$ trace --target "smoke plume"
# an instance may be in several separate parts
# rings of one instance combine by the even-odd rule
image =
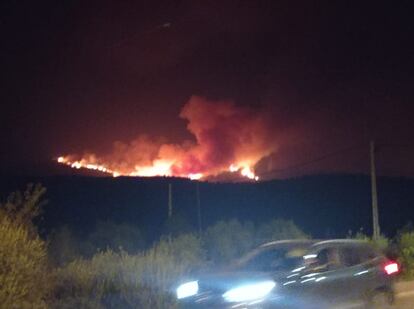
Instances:
[[[257,178],[254,173],[254,166],[263,158],[276,151],[276,145],[271,136],[271,127],[264,113],[258,112],[246,107],[237,106],[231,101],[212,101],[193,95],[181,110],[180,117],[187,121],[187,129],[195,138],[178,144],[169,143],[163,138],[151,138],[147,135],[142,135],[128,143],[118,142],[114,143],[113,150],[105,156],[86,152],[83,156],[71,155],[58,157],[58,162],[69,165],[75,168],[86,168],[98,170],[117,176],[121,175],[130,176],[172,176],[194,178],[205,178],[218,175],[225,172],[238,172],[244,176],[253,179]]]

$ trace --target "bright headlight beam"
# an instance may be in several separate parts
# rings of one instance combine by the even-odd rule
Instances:
[[[273,281],[264,281],[262,282],[245,285],[232,289],[223,294],[224,299],[229,302],[237,302],[250,301],[260,299],[264,297],[271,292],[271,291],[277,284]]]
[[[198,281],[192,281],[180,285],[176,290],[177,298],[180,299],[192,296],[198,293],[199,286],[198,285]]]

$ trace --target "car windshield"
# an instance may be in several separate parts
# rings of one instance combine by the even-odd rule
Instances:
[[[240,270],[251,271],[284,271],[293,269],[303,265],[303,257],[306,253],[310,245],[302,244],[283,244],[285,245],[267,246],[269,247],[258,248],[240,260],[237,264],[236,268]]]

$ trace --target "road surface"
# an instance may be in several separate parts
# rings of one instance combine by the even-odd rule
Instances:
[[[395,309],[414,309],[414,293],[410,296],[398,297],[394,306]]]
[[[394,308],[397,309],[414,309],[414,282],[402,282],[396,284],[396,300]]]

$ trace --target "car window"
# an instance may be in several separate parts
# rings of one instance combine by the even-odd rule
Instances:
[[[258,252],[247,260],[242,263],[237,267],[244,270],[255,271],[279,271],[290,270],[298,267],[303,264],[303,256],[307,251],[303,248],[299,247],[297,248],[268,248]]]
[[[353,247],[349,246],[351,247],[344,247],[342,250],[342,256],[343,264],[348,267],[354,266],[360,264],[361,262],[361,257],[360,246],[358,247]]]
[[[357,244],[359,245],[348,246],[343,248],[343,261],[346,266],[353,266],[367,262],[379,256],[375,249],[368,245],[362,244]]]
[[[309,269],[313,271],[328,271],[333,270],[340,269],[346,266],[343,260],[343,253],[340,247],[329,247],[322,249],[317,253],[317,257],[312,261],[310,266],[309,264]]]
[[[360,246],[358,254],[360,261],[360,263],[364,263],[373,259],[379,256],[379,253],[372,247],[368,245],[363,245],[365,246]]]

